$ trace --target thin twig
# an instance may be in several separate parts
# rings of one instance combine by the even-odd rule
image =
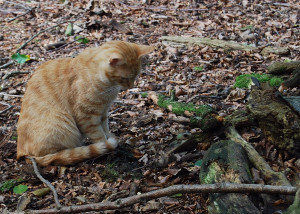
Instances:
[[[22,71],[24,72],[20,71],[12,71],[14,72],[9,72],[5,74],[2,78],[3,80],[7,79],[12,76],[22,74],[28,74],[32,73],[29,71]]]
[[[55,25],[40,31],[29,39],[22,45],[16,50],[16,54],[17,53],[22,49],[30,42],[35,38],[42,33],[43,33],[56,27],[67,22],[72,22],[68,20],[66,21],[64,21],[59,23]]]
[[[0,115],[3,114],[8,111],[15,106],[8,104],[10,103],[0,102],[1,105],[9,106],[7,108],[1,111],[0,110]]]
[[[2,92],[0,92],[0,95],[11,97],[21,97],[21,98],[25,96],[23,95],[15,95],[9,94]]]
[[[170,11],[174,10],[175,11],[207,11],[208,9],[197,8],[193,8],[179,9],[175,8],[161,7],[148,7],[134,6],[136,5],[132,6],[128,5],[120,1],[118,2],[125,6],[131,9],[136,9],[153,10]]]
[[[24,16],[32,11],[31,9],[29,10],[28,10],[24,13],[17,16],[8,20],[7,22],[11,22],[17,19],[17,18],[21,18],[20,17]]]
[[[138,203],[170,195],[181,193],[260,193],[277,194],[294,195],[298,189],[296,187],[286,186],[277,186],[254,184],[244,184],[222,183],[217,184],[191,185],[175,185],[165,188],[138,195],[136,195],[121,199],[112,202],[108,201],[99,203],[88,204],[84,205],[77,205],[73,206],[63,207],[59,210],[55,209],[39,210],[30,210],[30,213],[37,214],[45,213],[49,214],[54,213],[75,213],[93,211],[113,210],[118,209],[132,205]]]
[[[58,195],[54,187],[48,180],[44,179],[40,173],[39,173],[35,159],[32,157],[28,157],[31,161],[33,165],[34,171],[37,177],[46,185],[50,188],[53,193],[55,202],[56,204],[56,206],[59,210],[62,207],[58,199]]]
[[[15,63],[13,62],[15,61],[11,61],[7,63],[0,66],[0,69],[5,68]]]
[[[55,48],[49,51],[57,51],[75,42],[83,38],[79,38],[77,39],[76,39],[67,43],[66,43],[61,46],[57,48]]]

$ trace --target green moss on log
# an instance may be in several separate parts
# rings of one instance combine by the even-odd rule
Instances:
[[[296,70],[300,69],[300,59],[299,61],[285,62],[275,62],[273,63],[267,68],[269,73],[274,74],[289,74],[295,71]]]
[[[260,81],[258,82],[269,82],[270,86],[276,86],[276,87],[280,85],[283,81],[281,78],[277,77],[272,77],[271,75],[265,74],[260,74],[255,73],[251,74],[244,74],[237,76],[234,86],[234,88],[250,88],[252,82],[251,77],[255,77],[256,78]]]
[[[218,128],[221,124],[221,121],[218,121],[217,116],[218,116],[216,112],[211,106],[207,105],[196,105],[192,103],[187,103],[175,101],[175,99],[171,97],[171,98],[162,95],[158,95],[158,98],[157,105],[163,108],[167,109],[180,116],[189,114],[194,115],[189,117],[190,119],[190,123],[192,126],[201,128],[203,131],[207,131]]]
[[[158,106],[162,107],[163,108],[169,109],[171,108],[173,113],[174,113],[177,115],[184,115],[185,112],[195,113],[195,115],[199,117],[203,117],[208,114],[214,112],[214,110],[211,106],[207,105],[197,105],[190,103],[186,103],[175,101],[174,99],[168,98],[162,95],[158,95]]]

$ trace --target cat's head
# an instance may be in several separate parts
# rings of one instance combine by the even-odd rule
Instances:
[[[136,76],[140,73],[141,65],[141,57],[153,51],[154,47],[119,41],[113,41],[106,43],[101,47],[104,49],[106,58],[104,60],[106,65],[105,74],[108,79],[115,84],[119,85],[122,89],[126,89],[134,87],[134,83]]]

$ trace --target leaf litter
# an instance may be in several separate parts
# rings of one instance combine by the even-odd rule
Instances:
[[[289,0],[282,4],[276,4],[271,1],[263,2],[256,0],[251,2],[245,1],[201,1],[130,1],[47,1],[17,1],[13,3],[9,1],[0,1],[1,8],[0,25],[0,66],[9,62],[19,47],[40,31],[60,23],[64,23],[40,34],[20,50],[20,56],[30,56],[31,60],[21,64],[15,63],[0,70],[1,85],[0,104],[0,183],[22,177],[22,184],[27,186],[30,200],[26,205],[26,209],[45,209],[54,206],[53,196],[49,193],[41,197],[35,196],[33,192],[45,187],[32,172],[32,168],[23,162],[16,163],[16,126],[20,110],[21,98],[25,91],[27,82],[37,66],[45,61],[62,57],[74,57],[85,48],[98,46],[107,41],[116,39],[156,46],[156,51],[144,59],[142,72],[136,83],[135,90],[123,91],[111,109],[110,122],[111,131],[120,138],[120,146],[113,153],[69,167],[48,166],[40,170],[43,176],[51,182],[57,190],[61,203],[66,206],[100,202],[104,200],[112,200],[180,183],[199,184],[199,168],[201,155],[208,146],[199,145],[194,151],[176,153],[172,159],[165,154],[171,144],[181,133],[200,132],[196,129],[173,121],[174,114],[158,107],[148,98],[147,93],[154,91],[168,96],[174,89],[179,102],[191,102],[196,105],[208,104],[217,110],[219,115],[225,116],[245,106],[245,91],[231,93],[236,77],[241,74],[264,73],[267,65],[274,61],[300,60],[300,30],[299,3],[295,0]],[[122,209],[122,212],[173,213],[207,213],[207,196],[200,194],[182,194],[138,204]],[[218,49],[204,45],[189,46],[163,42],[160,38],[167,35],[173,36],[206,37],[213,39],[230,40],[256,47],[272,46],[277,47],[287,47],[290,52],[286,55],[271,54],[264,56],[257,52]],[[250,136],[259,142],[257,147],[278,170],[284,170],[286,165],[299,173],[300,163],[285,154],[279,154],[275,148],[252,136],[253,130],[245,129],[242,136]],[[19,197],[12,189],[0,194],[0,211],[16,211]],[[57,43],[64,44],[48,50],[46,47]],[[31,7],[31,12],[10,21],[15,17],[26,12]],[[73,24],[73,30],[67,28]]]

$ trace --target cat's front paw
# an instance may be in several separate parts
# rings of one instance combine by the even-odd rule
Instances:
[[[110,145],[111,149],[115,149],[118,145],[118,142],[116,138],[114,137],[110,137],[107,139],[107,143]]]
[[[107,140],[109,138],[113,138],[117,139],[116,135],[112,133],[106,133]]]

